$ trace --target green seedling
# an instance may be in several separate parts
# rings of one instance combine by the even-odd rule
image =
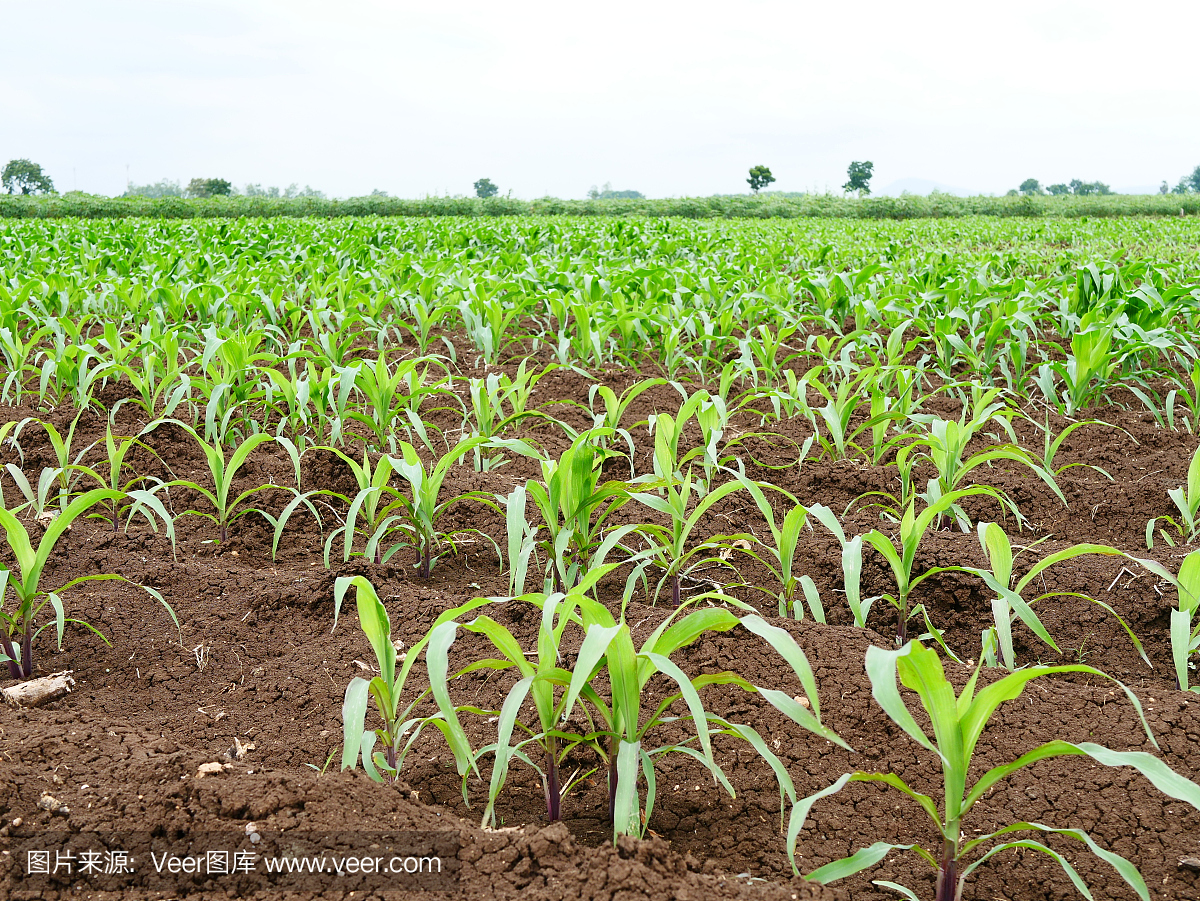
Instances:
[[[609,809],[615,835],[643,835],[651,818],[656,792],[654,760],[663,753],[682,752],[702,763],[732,797],[735,791],[712,755],[710,723],[722,731],[744,738],[773,767],[784,797],[795,791],[785,771],[754,730],[732,724],[705,711],[698,690],[710,683],[732,684],[761,695],[772,706],[807,730],[845,748],[845,743],[820,721],[820,707],[815,680],[804,653],[785,630],[770,625],[753,613],[739,618],[725,608],[713,607],[682,613],[687,603],[661,623],[639,649],[635,648],[629,626],[622,620],[616,622],[604,607],[585,598],[580,604],[586,635],[568,689],[567,710],[579,696],[588,704],[598,732],[608,740]],[[739,624],[764,639],[788,662],[804,688],[810,708],[780,690],[755,687],[732,672],[688,678],[669,656],[711,631],[725,632]],[[650,735],[668,720],[665,715],[671,704],[682,698],[687,707],[698,748],[678,742],[651,749],[645,747]],[[664,699],[649,717],[643,713],[644,695],[648,681],[657,672],[674,681],[680,692]],[[602,671],[610,688],[607,697],[595,690],[585,691]],[[647,788],[644,811],[637,790],[639,773]]]
[[[1144,881],[1130,861],[1102,847],[1082,829],[1049,826],[1033,822],[1013,822],[987,834],[964,840],[963,826],[976,803],[998,784],[1032,763],[1057,757],[1082,756],[1107,767],[1132,767],[1166,795],[1200,809],[1200,786],[1171,770],[1162,760],[1144,751],[1115,751],[1091,742],[1049,741],[1007,763],[989,769],[969,785],[971,766],[977,743],[994,712],[1003,702],[1018,699],[1032,679],[1064,673],[1084,673],[1111,681],[1122,689],[1137,713],[1148,738],[1158,749],[1135,695],[1120,682],[1087,665],[1041,666],[1021,670],[977,690],[978,666],[960,694],[947,679],[937,654],[914,641],[897,650],[868,647],[865,663],[874,698],[890,719],[925,750],[937,755],[942,765],[941,797],[922,795],[893,773],[851,772],[794,806],[788,829],[788,853],[796,869],[796,840],[813,805],[856,781],[878,783],[906,794],[926,813],[941,839],[941,849],[878,842],[807,874],[806,879],[824,884],[864,871],[894,852],[912,850],[937,871],[935,901],[961,901],[964,884],[977,867],[1003,851],[1025,849],[1041,852],[1058,864],[1085,898],[1093,897],[1076,870],[1060,853],[1032,838],[1009,839],[1015,833],[1030,832],[1069,837],[1083,843],[1097,858],[1110,865],[1143,901],[1151,899]],[[900,693],[897,681],[915,693],[930,721],[932,736],[913,718]],[[888,882],[875,883],[916,901],[918,896],[909,888]]]
[[[994,624],[991,629],[1000,648],[1002,665],[1010,671],[1016,669],[1012,633],[1012,620],[1014,615],[1056,652],[1060,650],[1034,611],[1032,606],[1051,597],[1077,597],[1094,603],[1115,617],[1124,629],[1144,661],[1151,665],[1140,641],[1132,630],[1110,605],[1080,593],[1056,591],[1044,593],[1028,601],[1023,597],[1025,589],[1051,566],[1087,554],[1123,556],[1122,552],[1107,545],[1079,544],[1051,554],[1035,562],[1025,575],[1017,580],[1014,574],[1014,557],[1008,537],[998,524],[981,522],[976,526],[980,543],[991,569],[961,567],[965,571],[978,575],[996,595],[991,602]]]
[[[774,511],[760,485],[739,474],[736,476],[753,498],[771,533],[771,544],[757,537],[750,542],[735,542],[734,546],[762,564],[781,585],[777,595],[778,612],[781,617],[791,616],[798,620],[804,619],[804,605],[797,599],[797,590],[801,591],[815,621],[825,623],[825,612],[814,582],[810,576],[796,574],[795,557],[800,536],[807,522],[808,510],[788,495],[795,505],[784,516],[782,522],[777,525]]]
[[[191,480],[175,479],[166,484],[165,488],[180,487],[194,491],[212,506],[213,512],[189,510],[179,515],[201,516],[216,524],[218,531],[217,540],[223,545],[228,539],[229,528],[246,514],[262,512],[245,504],[254,495],[275,487],[270,484],[249,488],[232,498],[235,478],[252,453],[260,446],[274,440],[271,436],[261,433],[247,438],[227,459],[224,446],[207,443],[191,426],[174,419],[162,419],[151,424],[141,434],[145,435],[165,424],[174,425],[192,437],[203,452],[213,486],[211,490]]]
[[[943,496],[917,514],[911,501],[899,525],[898,546],[894,540],[876,529],[860,537],[882,555],[891,568],[897,587],[896,595],[882,595],[897,611],[896,642],[902,645],[907,641],[907,621],[918,612],[924,612],[923,605],[910,609],[911,592],[925,579],[946,569],[942,567],[931,568],[919,576],[914,577],[916,551],[925,535],[938,517],[946,512],[961,499],[972,496],[988,496],[1002,503],[1001,497],[993,488],[976,487],[952,491]]]
[[[927,491],[921,496],[928,505],[963,487],[967,476],[979,467],[999,461],[1011,461],[1026,467],[1043,481],[1066,504],[1066,500],[1050,473],[1043,469],[1024,451],[1012,444],[991,447],[967,457],[965,450],[983,421],[976,420],[964,426],[957,422],[933,418],[929,424],[929,433],[900,450],[897,455],[898,463],[907,464],[909,455],[919,448],[924,448],[917,457],[931,463],[938,475],[928,481]],[[948,509],[964,532],[970,529],[970,520],[959,506],[952,504]],[[1016,505],[1001,492],[995,492],[1020,523],[1023,519]]]
[[[651,483],[663,493],[639,492],[631,493],[630,498],[668,517],[669,524],[644,523],[634,526],[633,531],[647,542],[648,547],[637,552],[627,561],[636,564],[635,574],[650,565],[661,573],[651,600],[656,601],[664,585],[669,586],[672,605],[678,606],[682,598],[682,581],[706,566],[724,564],[734,542],[749,540],[750,534],[717,535],[696,543],[691,537],[700,520],[718,503],[745,486],[739,481],[730,481],[705,495],[693,505],[696,493],[690,470],[681,480]]]
[[[598,554],[605,520],[630,499],[626,483],[613,480],[600,484],[602,453],[591,443],[598,435],[590,430],[581,433],[557,460],[540,458],[543,478],[541,483],[531,481],[526,484],[527,493],[534,501],[548,536],[540,543],[546,554],[555,590],[564,590],[577,585],[588,570],[603,563],[603,556]],[[616,541],[607,541],[610,549]]]
[[[441,619],[423,638],[398,660],[397,643],[392,639],[390,617],[371,583],[362,576],[338,578],[335,583],[335,629],[339,610],[347,591],[354,586],[360,625],[374,653],[379,673],[369,680],[357,676],[347,685],[342,712],[344,735],[341,769],[352,769],[361,761],[364,770],[373,781],[397,780],[406,755],[425,727],[432,725],[441,731],[454,755],[461,776],[472,766],[469,744],[454,708],[437,709],[427,716],[417,716],[413,713],[430,694],[437,696],[444,691],[448,666],[446,653],[455,636],[454,623]],[[421,692],[402,710],[403,691],[409,673],[424,650],[431,687]],[[371,701],[384,725],[376,730],[365,730],[366,712]],[[381,751],[374,750],[378,741]]]
[[[1168,491],[1168,495],[1174,504],[1178,513],[1178,520],[1169,515],[1153,518],[1147,524],[1145,534],[1147,548],[1153,548],[1155,527],[1161,521],[1173,526],[1181,543],[1189,543],[1195,540],[1200,530],[1200,518],[1196,515],[1200,509],[1200,447],[1192,457],[1188,468],[1186,484]],[[1165,528],[1159,527],[1159,535],[1173,548],[1177,543]]]
[[[1197,619],[1197,612],[1200,608],[1200,551],[1193,551],[1185,557],[1176,576],[1156,561],[1137,558],[1131,558],[1173,586],[1177,592],[1178,607],[1170,612],[1170,643],[1178,690],[1183,691],[1200,692],[1200,686],[1190,686],[1189,672],[1196,665],[1190,660],[1200,652],[1200,623]]]
[[[130,581],[122,576],[113,574],[91,575],[73,579],[55,590],[41,588],[43,572],[54,547],[73,522],[97,504],[121,499],[124,495],[119,491],[97,488],[86,492],[73,500],[49,523],[35,550],[25,526],[9,511],[0,508],[0,525],[4,528],[9,548],[16,560],[17,572],[2,571],[0,578],[0,646],[11,677],[15,679],[30,678],[34,671],[33,642],[50,624],[38,626],[36,620],[48,603],[54,612],[54,623],[60,649],[66,621],[84,626],[107,642],[102,634],[82,620],[66,617],[61,595],[70,588],[87,581],[106,580]],[[152,588],[140,586],[164,606],[178,629],[179,624],[174,612],[160,594]],[[15,598],[15,606],[9,610],[3,606],[6,588]]]
[[[105,432],[106,460],[91,467],[74,464],[73,469],[93,479],[99,487],[117,491],[131,502],[122,507],[117,499],[110,499],[98,505],[104,508],[104,512],[88,514],[108,521],[113,531],[118,531],[122,515],[125,511],[126,530],[134,517],[140,513],[156,532],[160,521],[174,549],[175,541],[173,518],[155,492],[164,486],[160,480],[145,476],[127,475],[132,466],[126,460],[128,453],[135,448],[154,454],[153,450],[134,437],[114,437],[110,423]],[[152,482],[158,483],[151,488],[138,487]]]
[[[400,442],[401,458],[390,458],[391,465],[398,477],[408,483],[409,491],[398,498],[417,552],[417,569],[419,578],[428,579],[440,555],[434,550],[444,543],[456,550],[455,537],[469,533],[491,540],[486,534],[477,529],[469,528],[447,533],[439,532],[438,523],[451,506],[461,501],[472,500],[499,511],[491,496],[484,491],[468,491],[444,500],[439,500],[443,483],[451,467],[467,453],[479,447],[503,447],[512,445],[504,442],[475,437],[463,439],[445,454],[430,468],[426,468],[415,448],[407,442]]]

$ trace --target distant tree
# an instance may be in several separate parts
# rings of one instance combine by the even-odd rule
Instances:
[[[1019,196],[1018,190],[1014,188],[1015,189],[1010,189],[1006,192],[1006,196],[1014,197]]]
[[[373,189],[370,196],[375,197],[389,197],[390,195],[385,190],[377,189]]]
[[[138,196],[151,198],[170,197],[182,197],[184,192],[178,181],[170,181],[162,178],[159,182],[143,185],[127,184],[127,188],[123,196],[130,197]]]
[[[1036,179],[1030,178],[1023,181],[1019,187],[1020,193],[1027,196],[1034,195],[1039,195],[1043,193],[1039,181]]]
[[[1113,193],[1108,185],[1099,181],[1087,183],[1078,179],[1074,179],[1068,184],[1073,194],[1082,196],[1097,195],[1110,195]]]
[[[245,186],[244,195],[252,197],[282,198],[289,199],[300,197],[307,197],[324,198],[325,194],[306,185],[302,191],[295,182],[282,189],[276,185],[265,188],[259,183],[252,183]],[[196,194],[191,196],[214,196]],[[237,193],[232,191],[224,193]]]
[[[869,182],[873,175],[873,162],[869,161],[861,162],[851,162],[848,168],[848,181],[842,187],[845,192],[855,191],[861,196],[870,194]]]
[[[1167,181],[1163,180],[1160,186],[1158,191],[1160,195],[1165,195],[1169,193],[1170,189]]]
[[[1176,186],[1172,189],[1171,193],[1178,195],[1186,194],[1190,192],[1191,186],[1187,177],[1185,177],[1180,179]]]
[[[499,192],[499,188],[488,178],[482,178],[474,182],[474,187],[477,197],[482,198],[488,198],[496,196]]]
[[[1200,166],[1197,166],[1193,171],[1190,176],[1186,177],[1185,181],[1189,183],[1192,191],[1196,192],[1200,192]]]
[[[41,166],[27,159],[15,159],[9,161],[0,174],[0,182],[10,195],[19,192],[24,195],[39,193],[54,193],[55,190],[51,179],[43,173]]]
[[[748,183],[755,195],[763,188],[776,181],[769,168],[762,165],[753,166],[749,171]]]
[[[226,196],[232,194],[232,185],[228,180],[215,178],[193,178],[186,189],[186,196],[196,198],[206,198],[216,196]]]
[[[641,192],[636,190],[614,190],[612,186],[611,182],[606,182],[600,190],[594,185],[590,188],[587,194],[588,198],[592,200],[635,199],[645,199],[645,195]]]
[[[1047,186],[1047,190],[1049,194],[1058,196],[1070,194],[1072,189],[1067,184],[1059,183]]]

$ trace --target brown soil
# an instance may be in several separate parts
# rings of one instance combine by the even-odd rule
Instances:
[[[154,599],[127,582],[89,582],[66,594],[68,614],[92,623],[113,645],[71,625],[58,653],[49,632],[40,639],[39,671],[74,670],[77,690],[43,709],[0,712],[0,846],[5,852],[2,897],[169,897],[146,883],[106,894],[66,878],[31,889],[19,877],[21,849],[61,832],[140,832],[168,839],[201,832],[243,834],[247,822],[269,832],[450,831],[459,842],[455,891],[471,898],[893,898],[870,879],[894,880],[930,897],[934,872],[909,855],[893,855],[866,874],[825,889],[792,878],[780,829],[780,799],[771,770],[743,746],[718,738],[717,753],[738,794],[729,799],[693,760],[677,754],[661,763],[651,842],[609,842],[604,778],[594,774],[564,801],[565,823],[546,828],[540,781],[517,765],[497,810],[502,830],[478,829],[487,783],[468,781],[469,809],[445,745],[429,740],[412,753],[401,785],[379,786],[355,772],[339,773],[342,692],[371,654],[349,604],[332,632],[334,577],[367,574],[389,607],[395,635],[411,646],[443,610],[477,595],[503,594],[508,583],[486,541],[441,559],[428,583],[417,579],[406,550],[382,566],[356,559],[324,569],[317,526],[307,514],[293,520],[273,561],[270,528],[256,515],[240,519],[220,547],[212,523],[195,516],[177,520],[178,550],[142,522],[116,533],[99,520],[79,521],[57,546],[44,579],[53,587],[85,574],[116,573],[159,590],[179,615],[180,632]],[[861,661],[870,643],[889,647],[894,611],[877,601],[867,630],[855,629],[840,595],[841,569],[835,540],[818,524],[801,539],[800,560],[820,590],[831,624],[786,623],[814,664],[826,720],[857,752],[845,752],[799,729],[753,695],[717,686],[705,690],[711,710],[757,729],[778,750],[803,796],[855,768],[897,773],[919,791],[935,791],[938,763],[895,728],[874,703]],[[1051,569],[1039,591],[1081,592],[1111,604],[1141,638],[1154,668],[1143,663],[1114,617],[1084,599],[1051,597],[1038,608],[1062,655],[1016,626],[1018,662],[1088,662],[1136,690],[1167,762],[1185,776],[1200,778],[1200,698],[1175,691],[1166,631],[1175,596],[1127,559],[1090,555]],[[1182,483],[1196,440],[1114,407],[1094,412],[1117,428],[1085,427],[1071,435],[1055,464],[1101,465],[1113,479],[1079,465],[1059,476],[1069,507],[1017,466],[996,466],[985,481],[1009,492],[1033,527],[1013,542],[1046,538],[1036,556],[1080,542],[1104,543],[1176,567],[1187,547],[1144,549],[1145,523],[1170,510],[1166,490]],[[1180,858],[1200,856],[1200,812],[1165,798],[1136,773],[1070,758],[1032,765],[995,789],[973,813],[966,829],[984,833],[1017,819],[1081,828],[1140,867],[1154,898],[1200,899],[1200,874],[1179,865]],[[1133,711],[1112,684],[1092,678],[1042,679],[995,716],[976,753],[976,774],[1052,738],[1096,742],[1121,750],[1150,748]],[[879,840],[930,845],[933,838],[914,804],[876,786],[855,785],[815,807],[798,845],[805,871]],[[888,490],[895,470],[856,462],[796,462],[795,444],[811,434],[806,423],[767,424],[747,415],[738,428],[777,433],[789,440],[749,438],[743,448],[750,474],[840,513],[862,492]],[[946,573],[926,581],[916,596],[963,660],[978,655],[980,630],[990,621],[987,592],[971,574]],[[1060,868],[1034,852],[1006,852],[980,869],[967,885],[969,899],[1060,899],[1078,896]],[[703,639],[677,656],[692,674],[733,668],[752,682],[795,691],[756,638],[739,631]],[[162,461],[143,453],[139,471],[201,479],[203,459],[182,432],[160,428],[147,439]],[[922,544],[917,566],[983,565],[976,535],[942,530]],[[532,463],[518,459],[490,474],[457,466],[444,487],[449,494],[481,488],[500,493],[536,473]],[[1099,899],[1135,897],[1117,875],[1070,840],[1049,840],[1074,862]],[[716,507],[700,526],[705,535],[764,528],[752,506],[735,497]],[[239,488],[294,482],[287,457],[260,451],[239,477]],[[3,462],[20,462],[28,475],[52,464],[51,447],[35,424],[22,431],[23,462],[8,448]],[[329,455],[307,455],[302,486],[346,488],[345,467]],[[477,528],[503,543],[503,521],[493,510],[463,502],[447,525]],[[565,370],[544,378],[535,397],[587,401],[587,381]],[[280,896],[271,889],[196,881],[172,890],[196,898]],[[498,709],[510,682],[478,676],[459,688],[464,702]],[[667,386],[643,394],[625,420],[627,426],[679,403]],[[524,642],[536,635],[536,617],[512,603],[495,615]],[[668,611],[638,595],[627,617],[646,635]],[[883,560],[869,553],[863,575],[864,596],[891,588]],[[716,579],[771,588],[765,572],[748,560]],[[557,453],[567,444],[560,430],[534,422],[523,434]],[[892,527],[860,502],[849,514],[846,531]],[[481,637],[460,631],[451,665],[484,653]],[[85,444],[102,437],[104,416],[87,413],[78,428]],[[555,402],[544,410],[582,429],[590,416]],[[483,720],[466,720],[474,746],[494,740]],[[1041,435],[1029,424],[1019,429],[1026,448],[1041,450]],[[602,585],[602,596],[618,599],[624,576],[618,572]],[[729,589],[772,610],[775,601],[748,588]],[[997,518],[995,505],[967,503],[972,517]],[[201,763],[229,763],[226,772],[197,779]],[[140,428],[127,404],[117,422],[127,432]],[[279,490],[260,496],[276,513],[288,496]],[[387,893],[324,888],[324,898]],[[200,502],[173,490],[177,514]],[[635,521],[650,511],[627,506],[616,521]],[[238,761],[225,755],[236,741],[253,747]],[[65,428],[75,411],[57,410],[47,418]],[[605,377],[618,390],[632,380],[626,372]],[[39,810],[44,794],[70,811]],[[639,429],[639,470],[650,448]],[[615,460],[607,472],[617,478],[629,464]],[[947,664],[960,685],[969,670]],[[12,409],[3,418],[18,419],[34,411]]]

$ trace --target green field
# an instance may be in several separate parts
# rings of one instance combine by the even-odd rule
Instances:
[[[742,832],[731,806],[744,786],[765,813],[744,819],[755,844],[720,859],[784,884],[794,870],[875,898],[866,874],[950,901],[961,876],[971,898],[1026,877],[1020,897],[1057,897],[1085,881],[1106,899],[1178,876],[1172,861],[1195,850],[1200,631],[1200,222],[1196,197],[771,199],[599,202],[112,200],[0,198],[0,416],[4,655],[14,682],[38,676],[59,642],[93,699],[143,695],[154,728],[185,746],[223,682],[142,683],[142,669],[180,667],[196,680],[230,678],[233,657],[288,676],[269,706],[221,693],[241,728],[289,716],[282,732],[262,731],[255,763],[362,791],[337,765],[391,785],[432,760],[419,791],[444,790],[433,805],[494,827],[548,819],[614,836],[659,834],[702,857],[697,820],[717,834]],[[1070,809],[1035,790],[1102,765],[1124,775],[1088,784]],[[1119,817],[1136,803],[1157,826],[1153,846],[1129,846]],[[704,783],[714,804],[685,805],[679,787]],[[99,622],[119,605],[137,620],[128,633]],[[292,682],[316,705],[297,722]],[[103,625],[108,647],[75,620]],[[161,784],[181,782],[164,757]],[[0,750],[22,755],[16,730]]]

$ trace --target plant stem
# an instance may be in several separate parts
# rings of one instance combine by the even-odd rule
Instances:
[[[557,739],[551,737],[547,739],[546,752],[546,764],[547,780],[546,784],[547,806],[547,818],[550,823],[556,822],[561,819],[560,810],[561,795],[557,762]]]
[[[18,680],[23,678],[21,668],[16,659],[16,651],[8,635],[6,634],[0,634],[0,645],[8,659],[7,664],[10,677]]]
[[[943,847],[943,852],[939,867],[936,888],[935,901],[958,901],[957,843],[946,838]]]
[[[22,639],[21,661],[24,678],[30,678],[32,675],[32,647],[33,633],[32,622],[27,622]]]
[[[610,740],[608,787],[608,818],[610,826],[615,824],[615,801],[618,783],[617,757],[618,749],[618,740],[614,735]]]
[[[397,763],[397,750],[394,736],[391,743],[387,749],[386,755],[388,764],[392,769],[394,773],[393,777],[393,781],[397,781],[399,778]],[[393,730],[389,729],[389,733]]]
[[[681,602],[681,581],[678,574],[674,574],[672,577],[672,600],[673,606],[678,607]]]

